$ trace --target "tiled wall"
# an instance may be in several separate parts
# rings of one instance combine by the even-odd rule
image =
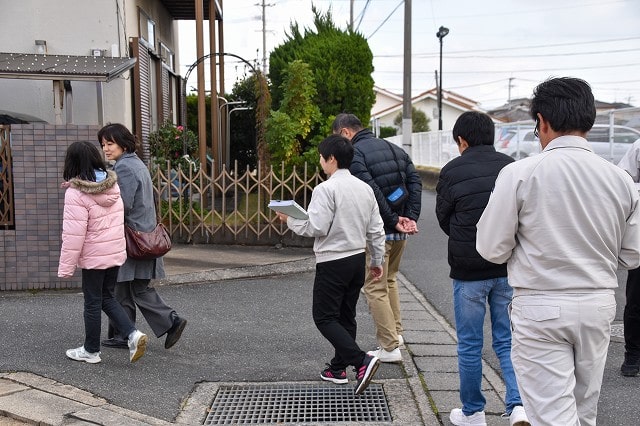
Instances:
[[[71,279],[57,279],[57,272],[61,241],[60,239],[64,198],[64,189],[60,188],[66,148],[72,143],[79,140],[95,141],[99,126],[75,125],[26,124],[11,126],[11,150],[12,154],[15,213],[15,230],[0,229],[0,290],[54,289],[61,288],[76,288],[80,286],[80,271]]]

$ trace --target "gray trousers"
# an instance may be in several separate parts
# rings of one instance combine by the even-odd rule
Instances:
[[[160,337],[166,333],[173,325],[173,321],[172,314],[175,310],[168,306],[153,287],[149,287],[150,279],[134,279],[133,281],[125,282],[118,282],[115,287],[115,298],[120,303],[131,320],[135,325],[136,319],[136,307],[139,308],[142,314],[156,336]],[[116,336],[117,332],[113,324],[109,323],[108,337],[120,337],[126,341],[128,336]]]

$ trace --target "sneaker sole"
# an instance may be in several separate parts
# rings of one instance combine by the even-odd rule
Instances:
[[[131,363],[135,362],[143,356],[146,350],[147,340],[148,342],[148,336],[144,335],[140,337],[140,338],[137,345],[136,352],[130,357],[130,361]]]
[[[370,383],[379,366],[379,359],[376,359],[372,366],[370,363],[364,376],[363,381],[359,384],[355,390],[355,395],[359,395],[363,393]]]
[[[335,384],[346,384],[348,383],[348,379],[342,379],[332,378],[326,377],[321,374],[320,373],[320,378],[325,381],[331,382]]]
[[[402,356],[398,358],[385,358],[378,356],[377,351],[370,351],[366,353],[369,355],[378,357],[379,361],[379,362],[388,363],[399,363],[403,361]]]
[[[70,359],[75,360],[73,361],[86,362],[92,364],[96,364],[101,362],[101,360],[99,357],[95,359],[82,358],[74,357],[68,354],[65,355]]]

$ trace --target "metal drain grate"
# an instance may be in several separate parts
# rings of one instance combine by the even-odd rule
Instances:
[[[378,384],[371,384],[362,395],[355,396],[353,386],[293,385],[273,385],[220,386],[204,425],[238,424],[285,423],[330,422],[390,422],[391,418],[382,385]]]

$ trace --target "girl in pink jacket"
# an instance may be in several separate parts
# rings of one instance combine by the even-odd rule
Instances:
[[[101,310],[117,325],[118,329],[126,331],[130,353],[130,361],[135,363],[146,351],[147,336],[136,329],[122,307],[113,296],[119,266],[126,261],[126,244],[124,236],[124,210],[116,175],[113,171],[107,171],[103,157],[95,144],[85,141],[72,143],[67,149],[63,173],[65,193],[61,252],[58,273],[58,277],[72,277],[77,266],[82,269],[82,287],[84,298],[85,341],[83,346],[66,351],[66,356],[74,360],[95,363],[101,362],[100,354]]]

